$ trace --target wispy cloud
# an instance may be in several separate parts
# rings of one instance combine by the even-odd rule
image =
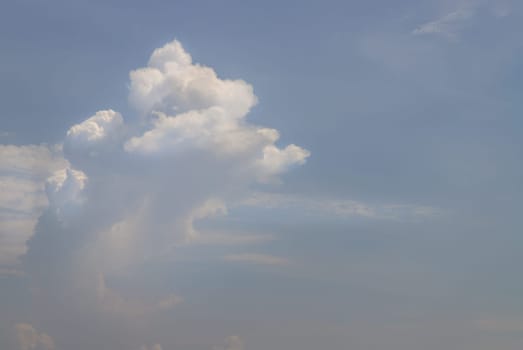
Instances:
[[[266,265],[284,265],[289,264],[289,260],[285,258],[270,255],[251,253],[245,253],[241,254],[236,254],[226,255],[224,258],[225,261],[233,262],[246,263]]]
[[[210,231],[200,231],[188,242],[191,244],[214,245],[250,245],[263,243],[274,240],[276,238],[272,235],[268,234],[243,234],[226,232],[216,231],[208,232]]]
[[[511,8],[509,3],[501,1],[497,2],[493,2],[477,0],[478,1],[470,1],[461,7],[438,18],[422,24],[413,30],[411,34],[418,35],[438,35],[443,36],[452,41],[458,41],[460,32],[473,21],[479,21],[482,15],[494,17],[499,19],[507,17],[511,14]]]
[[[433,217],[439,215],[441,211],[438,209],[430,206],[403,204],[373,204],[355,200],[334,198],[316,198],[289,194],[267,193],[256,192],[251,194],[252,195],[237,205],[273,209],[298,209],[307,212],[315,212],[323,215],[327,215],[339,217],[360,217],[372,219],[407,220],[419,219]]]
[[[457,37],[457,32],[463,27],[463,23],[473,18],[476,12],[474,8],[462,8],[447,14],[435,20],[425,23],[414,29],[412,33],[416,35],[438,34],[446,36],[447,38],[455,40]]]
[[[106,285],[105,277],[101,274],[98,279],[97,296],[99,303],[105,311],[115,314],[122,314],[131,317],[143,317],[156,312],[167,310],[182,302],[182,298],[176,295],[172,294],[161,299],[157,300],[147,300],[127,298]]]

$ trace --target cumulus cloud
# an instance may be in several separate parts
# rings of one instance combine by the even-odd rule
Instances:
[[[94,116],[93,116],[81,123],[73,126],[67,131],[67,140],[73,145],[79,145],[93,143],[109,138],[115,134],[123,125],[123,119],[120,113],[110,110],[98,111]]]
[[[179,114],[193,110],[203,110],[213,107],[221,107],[226,110],[230,118],[240,118],[246,115],[256,103],[257,99],[253,92],[253,87],[242,80],[232,80],[220,79],[212,68],[193,63],[191,55],[182,47],[181,43],[175,40],[158,49],[154,50],[146,67],[131,72],[130,77],[131,81],[130,102],[140,111],[145,114],[154,111],[162,111],[167,114]]]
[[[15,325],[15,329],[18,342],[20,350],[55,350],[55,345],[54,340],[48,335],[44,333],[40,333],[30,324],[20,323]]]
[[[65,136],[61,166],[43,175],[39,186],[43,210],[23,261],[25,269],[34,283],[46,284],[49,291],[39,291],[39,296],[67,295],[68,299],[126,318],[137,318],[172,308],[182,299],[170,291],[151,299],[131,297],[110,287],[112,278],[132,269],[143,262],[174,250],[180,245],[213,241],[199,235],[194,222],[213,216],[227,215],[227,207],[246,196],[255,183],[279,181],[279,176],[293,167],[305,163],[310,152],[293,144],[282,147],[278,145],[279,134],[277,130],[250,124],[247,120],[248,113],[257,102],[252,86],[242,80],[221,79],[212,68],[195,63],[178,41],[174,41],[153,52],[146,67],[131,71],[129,101],[136,109],[136,115],[124,116],[111,109],[98,111],[84,121],[70,127]],[[232,257],[228,260],[248,259],[262,263],[283,263],[281,259],[252,255]],[[243,242],[257,241],[259,237],[240,239],[224,236],[218,241]],[[13,161],[11,167],[20,167],[20,161]],[[49,161],[39,167],[47,169]]]
[[[153,52],[147,67],[131,72],[130,101],[148,119],[143,127],[143,121],[130,119],[126,126],[121,115],[111,110],[98,112],[87,120],[69,129],[65,145],[65,154],[72,164],[85,172],[85,178],[72,172],[67,173],[71,183],[66,191],[70,201],[78,196],[86,181],[91,184],[84,195],[88,202],[104,200],[93,194],[116,197],[115,188],[130,194],[129,201],[113,208],[114,213],[104,213],[116,219],[110,227],[99,231],[117,232],[122,226],[127,228],[124,240],[144,243],[141,231],[148,231],[146,240],[151,241],[155,233],[163,245],[189,238],[196,233],[191,222],[205,217],[226,212],[227,200],[240,194],[252,183],[270,181],[294,165],[304,164],[309,152],[293,144],[280,149],[275,144],[280,134],[275,130],[248,124],[244,118],[257,100],[252,87],[243,80],[221,80],[211,68],[196,64],[178,41],[174,41]],[[119,184],[106,183],[117,174]],[[110,164],[104,163],[108,156],[115,160]]]

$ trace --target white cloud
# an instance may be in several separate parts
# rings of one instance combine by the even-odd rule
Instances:
[[[151,56],[147,67],[130,72],[131,83],[130,88],[130,102],[144,114],[154,111],[161,111],[169,115],[182,113],[193,110],[203,110],[213,107],[219,106],[225,109],[231,118],[240,118],[246,115],[252,106],[256,104],[257,99],[253,92],[252,86],[241,80],[223,80],[218,77],[212,68],[193,63],[190,54],[185,51],[180,42],[174,41],[161,48],[156,49]]]
[[[46,192],[48,200],[51,205],[56,211],[58,215],[63,215],[64,211],[71,210],[76,206],[81,204],[82,200],[82,192],[85,187],[87,181],[87,177],[83,172],[66,167],[68,168],[61,169],[53,173],[53,175],[48,178],[46,182]]]
[[[109,138],[121,128],[123,124],[123,119],[120,113],[118,113],[112,110],[104,110],[98,112],[93,116],[87,119],[81,123],[73,126],[67,131],[67,138],[72,144],[76,144],[100,142],[102,140]]]
[[[397,204],[372,204],[354,200],[330,198],[317,198],[298,195],[271,193],[255,192],[249,196],[235,204],[241,206],[264,208],[269,209],[293,209],[305,212],[314,213],[338,217],[360,217],[372,219],[397,220],[415,220],[433,217],[442,214],[440,210],[434,207],[419,205]]]
[[[263,265],[284,265],[289,264],[289,260],[285,258],[270,255],[251,253],[243,253],[241,254],[234,254],[226,255],[224,258],[225,261],[233,262],[246,263],[258,264]]]
[[[474,16],[475,12],[473,8],[463,8],[450,13],[449,13],[438,19],[423,24],[414,30],[413,35],[441,34],[451,39],[456,39],[457,31],[461,29],[463,22],[469,20]]]
[[[130,72],[130,103],[138,109],[139,118],[125,118],[116,111],[104,110],[71,127],[65,137],[63,150],[67,162],[46,181],[47,200],[50,204],[39,223],[25,260],[29,274],[38,274],[51,260],[56,268],[44,270],[48,274],[68,273],[71,277],[59,279],[64,285],[52,287],[65,290],[73,284],[83,302],[94,301],[105,311],[126,316],[157,312],[177,304],[181,299],[174,295],[155,301],[130,299],[107,287],[105,277],[126,271],[146,260],[154,258],[183,244],[198,243],[199,235],[193,223],[208,217],[227,214],[227,206],[245,196],[251,186],[258,182],[277,181],[279,176],[294,166],[305,162],[310,152],[293,144],[280,149],[276,144],[280,134],[276,130],[249,124],[245,118],[257,101],[251,86],[242,80],[227,80],[219,78],[213,69],[192,62],[191,57],[176,40],[153,52],[146,67]],[[252,255],[250,259],[259,263],[283,263],[284,259]],[[239,240],[225,237],[229,241]]]
[[[162,298],[158,300],[145,300],[126,297],[106,285],[105,277],[100,273],[98,280],[97,293],[98,301],[104,311],[114,314],[124,315],[129,318],[142,318],[155,312],[168,310],[183,301],[179,296],[173,294]]]
[[[44,333],[40,333],[30,324],[20,323],[15,325],[15,329],[18,342],[20,350],[55,350],[55,345],[54,340],[48,335]]]
[[[148,231],[149,241],[156,231],[162,238],[162,246],[194,236],[193,221],[221,212],[225,213],[228,200],[241,194],[250,184],[260,181],[271,181],[294,165],[303,164],[309,155],[307,151],[293,144],[281,149],[274,144],[280,136],[276,130],[250,125],[245,120],[246,115],[257,100],[250,85],[242,80],[221,80],[211,68],[195,64],[179,42],[174,41],[153,52],[147,67],[131,72],[130,100],[150,121],[145,124],[139,120],[126,125],[120,114],[111,110],[100,112],[68,130],[65,151],[72,164],[85,172],[93,191],[115,198],[115,187],[132,195],[129,202],[118,204],[117,223],[132,222],[133,228],[127,230],[140,236],[140,231]],[[110,146],[102,143],[113,134],[124,135],[120,131],[126,128],[133,131],[134,136],[115,138]],[[90,159],[86,162],[84,148],[104,144],[89,155]],[[115,173],[119,175],[118,184],[106,183]],[[83,177],[73,188],[77,192],[84,187]],[[124,235],[127,242],[133,239],[131,234]],[[115,160],[106,163],[107,156]],[[115,231],[117,225],[108,231]],[[89,194],[84,195],[89,202]]]
[[[241,80],[224,80],[219,78],[211,68],[192,63],[192,59],[179,42],[175,41],[154,51],[149,61],[148,67],[131,72],[131,82],[130,101],[146,115],[153,113],[152,127],[141,135],[130,138],[124,145],[125,151],[147,156],[177,154],[195,150],[211,154],[222,159],[242,159],[238,171],[256,173],[259,181],[267,181],[286,170],[294,164],[303,164],[310,153],[294,144],[281,149],[273,144],[280,138],[277,130],[246,124],[244,118],[257,101],[252,86]]]
[[[418,35],[441,35],[453,41],[458,40],[459,34],[471,21],[479,22],[489,16],[492,16],[499,19],[505,18],[511,14],[511,7],[509,2],[504,1],[472,0],[464,3],[461,7],[456,10],[446,14],[439,18],[423,24],[413,30],[411,34]]]
[[[0,145],[0,265],[13,265],[17,263],[19,257],[25,253],[27,240],[32,236],[35,225],[39,216],[48,204],[44,188],[46,178],[58,169],[66,166],[66,161],[61,157],[59,148],[41,145],[15,146],[11,145]],[[0,272],[5,271],[13,271],[4,267]]]

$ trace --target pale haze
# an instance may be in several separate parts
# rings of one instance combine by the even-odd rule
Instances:
[[[0,13],[0,321],[0,350],[19,350],[520,350],[523,346],[523,301],[521,220],[523,185],[521,101],[523,5],[514,0],[350,1],[28,1],[7,2]]]

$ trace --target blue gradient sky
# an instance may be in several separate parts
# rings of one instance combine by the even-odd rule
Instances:
[[[190,244],[137,261],[106,278],[105,284],[132,298],[152,300],[172,292],[184,300],[168,310],[141,317],[133,314],[115,315],[93,309],[68,297],[77,290],[50,286],[58,274],[32,266],[31,248],[39,255],[66,255],[67,247],[56,238],[38,239],[39,230],[51,230],[41,218],[26,259],[20,254],[21,264],[8,262],[0,275],[0,348],[10,350],[42,349],[47,350],[157,350],[156,343],[164,350],[314,350],[319,349],[460,350],[521,349],[523,338],[521,209],[523,130],[521,118],[523,6],[516,1],[271,1],[22,1],[4,3],[0,15],[0,145],[61,144],[69,128],[102,109],[114,109],[126,117],[137,114],[128,103],[130,71],[145,66],[152,51],[177,38],[196,62],[213,68],[220,78],[241,79],[252,85],[259,102],[247,116],[248,122],[277,129],[282,134],[277,146],[294,143],[312,152],[306,163],[282,175],[280,183],[254,184],[248,188],[260,196],[255,200],[227,205],[227,215],[200,219],[194,226],[207,236],[198,244]],[[30,325],[37,334],[35,347],[24,344],[20,324]],[[0,177],[10,175],[6,158],[0,161]],[[10,232],[5,223],[0,242],[8,242]],[[45,343],[41,334],[54,338],[52,346]],[[60,266],[76,259],[59,260]],[[0,214],[11,209],[0,206]]]

